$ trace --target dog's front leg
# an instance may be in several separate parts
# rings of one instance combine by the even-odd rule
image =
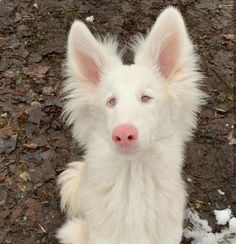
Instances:
[[[61,188],[60,192],[61,200],[61,209],[66,212],[68,218],[76,218],[81,216],[79,200],[79,192],[84,172],[85,164],[82,162],[76,161],[78,162],[73,162],[69,164],[67,169],[59,175],[58,183]]]

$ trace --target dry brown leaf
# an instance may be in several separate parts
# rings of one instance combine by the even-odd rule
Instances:
[[[236,42],[236,34],[226,34],[222,36],[227,40],[231,41]]]
[[[20,215],[22,211],[22,208],[18,206],[12,211],[11,215],[10,219],[11,217],[11,222],[14,222]]]
[[[34,143],[30,143],[28,144],[23,144],[24,147],[30,149],[37,149],[38,145]]]
[[[33,66],[25,67],[23,69],[24,74],[34,78],[39,78],[37,79],[43,78],[49,69],[49,67],[48,66],[38,65],[37,66]]]

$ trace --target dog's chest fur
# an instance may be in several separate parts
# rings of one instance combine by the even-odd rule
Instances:
[[[161,238],[164,240],[162,236],[166,233],[166,228],[179,218],[179,213],[182,213],[182,208],[184,199],[184,191],[181,179],[176,173],[176,169],[168,171],[165,167],[159,167],[153,162],[125,162],[115,165],[114,162],[112,168],[104,167],[100,175],[99,170],[90,174],[89,167],[81,193],[80,198],[82,209],[89,227],[90,231],[91,244],[129,244],[153,244],[160,243]]]

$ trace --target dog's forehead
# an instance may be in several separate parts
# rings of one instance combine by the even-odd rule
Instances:
[[[124,65],[118,66],[108,72],[105,77],[105,82],[107,86],[107,87],[112,88],[118,89],[124,87],[133,89],[146,86],[154,79],[154,75],[153,74],[150,70],[143,66],[139,66],[134,64],[135,65]]]

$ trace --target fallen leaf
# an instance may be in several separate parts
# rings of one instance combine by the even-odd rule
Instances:
[[[37,53],[33,53],[35,52],[31,53],[30,53],[28,57],[29,64],[30,63],[37,63],[41,61],[42,60],[42,56]]]
[[[36,211],[40,211],[38,212],[42,211],[42,205],[37,200],[32,198],[28,198],[25,202],[25,204],[28,208],[33,210]]]
[[[3,220],[9,216],[11,212],[10,210],[4,210],[6,211],[2,211],[0,214],[0,219]]]
[[[38,147],[38,145],[34,143],[29,143],[31,144],[23,144],[24,147],[28,149],[37,149]]]
[[[226,34],[222,36],[227,40],[231,41],[236,42],[236,34]]]
[[[19,124],[23,124],[25,122],[26,116],[25,112],[20,112],[18,116],[18,120]]]
[[[7,135],[0,134],[0,153],[10,153],[15,150],[16,145],[17,135],[5,136]]]
[[[53,94],[54,90],[53,87],[49,86],[44,86],[42,89],[42,94],[47,95],[48,95],[48,96]]]
[[[32,222],[36,222],[36,217],[37,219],[36,215],[36,212],[32,209],[28,208],[30,209],[27,209],[26,214],[25,214],[28,220]]]
[[[56,174],[55,169],[55,164],[49,161],[46,161],[40,166],[36,168],[30,170],[31,181],[35,183],[37,183],[41,181],[47,181],[55,177]]]
[[[4,73],[4,77],[9,78],[13,78],[19,75],[19,71],[16,69],[10,68],[12,69],[7,69]]]
[[[25,75],[35,78],[42,78],[46,76],[44,75],[48,72],[49,68],[48,66],[39,65],[35,66],[31,65],[33,66],[25,67],[24,66],[23,71]]]
[[[12,211],[11,215],[10,220],[11,218],[11,222],[14,222],[20,215],[22,211],[22,208],[18,206]]]
[[[19,177],[25,181],[26,183],[30,178],[30,176],[28,172],[27,171],[23,171],[25,172],[20,173]]]
[[[1,207],[6,205],[6,204],[8,198],[8,194],[7,189],[4,185],[0,185],[0,205]]]
[[[0,173],[0,183],[2,183],[6,180],[7,176],[7,174],[5,173]]]
[[[26,108],[25,112],[29,117],[29,121],[33,122],[34,123],[39,125],[41,120],[48,115],[45,115],[47,114],[42,111],[42,107],[40,103],[36,101],[34,101],[30,104],[32,105],[27,109]]]
[[[25,192],[24,193],[28,191],[29,190],[26,185],[25,183],[19,182],[18,181],[17,186],[21,191],[21,192]]]
[[[41,181],[39,182],[35,184],[34,183],[33,189],[36,190],[42,186],[43,184],[43,182]]]

